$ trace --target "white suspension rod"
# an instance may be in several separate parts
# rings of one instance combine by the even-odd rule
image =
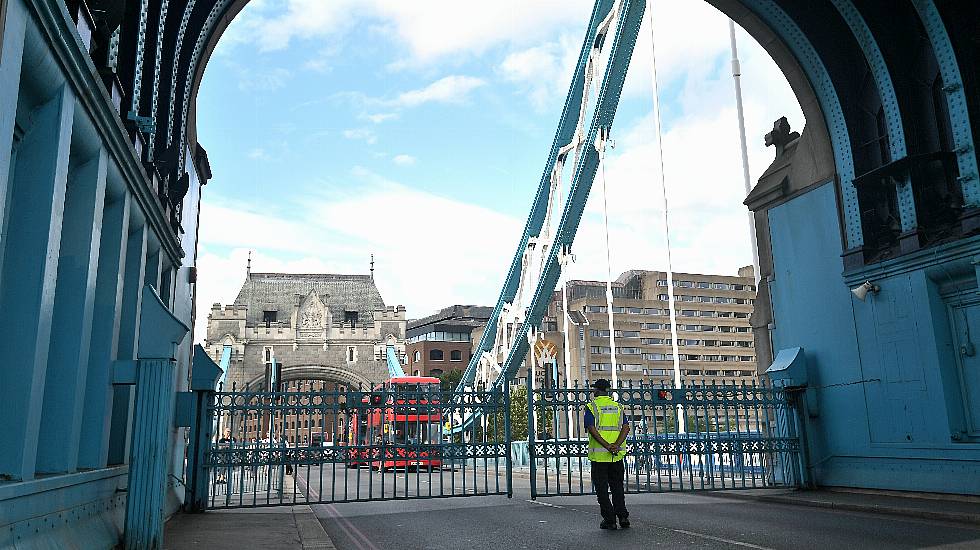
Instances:
[[[647,11],[651,37],[652,72],[653,94],[653,107],[657,140],[657,156],[660,164],[659,181],[662,194],[664,228],[666,245],[668,302],[670,322],[674,378],[674,388],[681,388],[682,380],[679,358],[672,262],[670,239],[670,231],[668,201],[664,172],[662,124],[661,119],[658,78],[657,77],[653,12],[653,0],[647,0]],[[677,405],[677,420],[676,424],[678,433],[686,433],[684,413],[682,405]]]
[[[614,389],[618,387],[618,380],[613,306],[612,280],[608,209],[607,198],[607,190],[604,159],[606,146],[609,141],[608,129],[603,128],[600,132],[598,147],[599,165],[603,204],[603,213],[607,267],[606,295],[611,364],[611,384]]]
[[[748,156],[741,85],[741,70],[737,52],[735,25],[734,21],[729,18],[730,43],[732,56],[731,63],[735,90],[737,113],[739,129],[741,154],[745,192],[747,196],[752,190]],[[748,214],[750,241],[753,257],[754,278],[757,290],[760,279],[760,264],[755,222],[753,213],[749,210]]]

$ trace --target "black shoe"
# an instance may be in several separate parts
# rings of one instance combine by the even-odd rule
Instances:
[[[617,526],[615,520],[610,521],[608,520],[603,520],[600,524],[600,529],[616,530]]]
[[[630,522],[628,518],[620,518],[619,520],[619,524],[621,528],[625,529],[630,528]]]

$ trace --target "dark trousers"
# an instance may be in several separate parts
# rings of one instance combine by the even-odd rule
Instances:
[[[609,521],[615,521],[616,517],[626,518],[630,515],[625,505],[624,484],[625,471],[624,460],[613,462],[591,462],[591,475],[603,519]],[[613,495],[610,503],[610,491]]]

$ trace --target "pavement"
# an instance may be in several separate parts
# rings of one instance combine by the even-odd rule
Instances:
[[[203,514],[176,514],[165,524],[164,550],[204,549],[211,550],[242,550],[265,549],[304,550],[337,550],[314,513],[308,505],[211,511]]]
[[[514,476],[514,497],[469,495],[446,498],[418,498],[414,491],[395,500],[285,506],[177,515],[166,524],[165,549],[249,550],[254,549],[347,549],[362,550],[434,548],[440,549],[561,548],[616,545],[617,549],[676,548],[826,549],[831,548],[980,548],[980,497],[851,490],[800,491],[780,489],[753,489],[707,492],[668,492],[627,495],[633,528],[614,532],[598,530],[598,509],[593,495],[529,499],[529,480]],[[316,499],[320,483],[308,483],[302,474],[296,483]],[[346,472],[355,486],[370,483],[371,475]],[[316,482],[321,473],[311,471],[306,479]]]

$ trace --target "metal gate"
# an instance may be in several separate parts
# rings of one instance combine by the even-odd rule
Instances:
[[[626,490],[633,493],[648,492],[736,489],[782,486],[798,487],[805,485],[803,439],[796,408],[787,390],[753,383],[737,385],[689,385],[679,388],[643,384],[629,385],[612,391],[614,398],[624,406],[630,428],[626,443]],[[528,425],[537,427],[529,431],[527,465],[532,497],[588,494],[593,492],[587,459],[588,437],[583,425],[584,412],[593,395],[589,388],[533,389],[533,407],[528,407]]]
[[[290,383],[280,392],[233,391],[201,394],[191,464],[194,509],[209,509],[404,499],[513,494],[512,472],[516,466],[529,481],[531,497],[592,494],[583,414],[594,394],[586,387],[532,389],[530,407],[525,387],[509,393],[493,390],[462,393],[433,391],[426,386],[388,386],[374,390],[329,390]],[[614,389],[614,398],[623,405],[629,421],[626,490],[631,493],[805,486],[804,438],[792,393],[766,385],[690,385],[679,388],[641,384]],[[511,410],[528,411],[515,430],[518,441],[512,441]]]
[[[218,392],[206,399],[195,431],[201,444],[193,487],[201,494],[194,500],[198,509],[210,509],[403,499],[512,494],[508,395],[490,390],[455,394],[431,389],[434,385],[390,385],[374,390],[331,390],[293,381],[277,392],[236,391]]]

